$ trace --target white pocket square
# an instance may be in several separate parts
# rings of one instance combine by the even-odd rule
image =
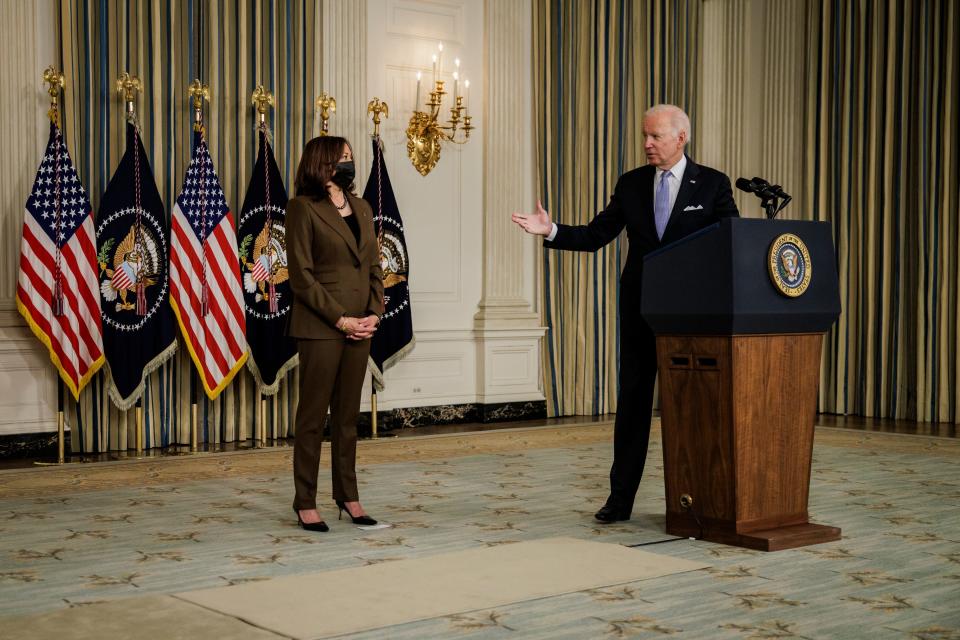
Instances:
[[[701,204],[699,205],[690,205],[685,207],[683,211],[685,212],[690,211],[702,210],[703,209],[703,205]]]

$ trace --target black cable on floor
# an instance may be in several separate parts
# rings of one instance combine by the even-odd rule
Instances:
[[[623,545],[631,548],[641,547],[666,543],[683,540],[688,540],[688,538],[682,537],[674,537],[676,538],[671,538],[649,542],[633,544],[631,545]]]

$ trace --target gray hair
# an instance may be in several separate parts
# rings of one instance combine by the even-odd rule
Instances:
[[[644,114],[644,118],[655,115],[664,114],[669,115],[669,121],[678,137],[681,131],[685,132],[686,136],[686,142],[689,142],[691,135],[691,127],[689,118],[683,109],[675,105],[667,104],[657,104],[647,110]]]

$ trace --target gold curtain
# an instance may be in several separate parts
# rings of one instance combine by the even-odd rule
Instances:
[[[697,111],[695,90],[698,70],[700,0],[648,1],[613,0],[535,0],[534,5],[534,106],[536,111],[537,187],[545,207],[557,222],[583,225],[605,206],[619,175],[645,162],[639,125],[644,111],[654,104],[665,102],[682,106],[692,117]],[[620,330],[617,309],[619,271],[626,247],[626,239],[619,239],[593,254],[543,250],[544,318],[549,328],[544,345],[544,385],[549,415],[598,414],[616,411],[618,334]]]
[[[927,421],[957,422],[960,403],[958,336],[960,329],[960,202],[958,196],[960,177],[960,7],[952,0],[880,0],[870,1],[824,0],[808,4],[808,48],[812,51],[807,78],[806,195],[814,218],[832,223],[840,277],[843,313],[826,341],[820,403],[822,411]]]
[[[210,86],[211,102],[205,112],[208,143],[230,209],[237,217],[258,150],[250,94],[259,83],[275,93],[277,105],[269,117],[277,161],[289,193],[301,149],[315,133],[314,98],[319,94],[322,69],[320,38],[322,32],[320,8],[310,0],[255,0],[241,3],[227,0],[106,0],[99,2],[60,0],[60,37],[66,83],[64,129],[74,159],[95,210],[123,151],[125,115],[114,84],[123,70],[139,77],[145,87],[136,104],[144,142],[168,216],[183,180],[191,149],[191,115],[186,88],[195,77]],[[143,400],[148,447],[189,442],[191,363],[182,342],[175,357],[150,376]],[[101,373],[68,409],[73,451],[101,451],[129,448],[134,438],[134,411],[120,412],[110,402]],[[201,441],[218,442],[249,438],[254,426],[256,387],[246,368],[215,402],[198,389]],[[266,432],[269,437],[289,435],[297,400],[297,370],[287,375],[279,393],[268,400]]]

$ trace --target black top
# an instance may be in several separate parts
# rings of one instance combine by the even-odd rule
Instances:
[[[357,219],[356,215],[352,213],[349,215],[344,217],[344,219],[347,223],[354,235],[358,246],[360,242],[360,228]]]

